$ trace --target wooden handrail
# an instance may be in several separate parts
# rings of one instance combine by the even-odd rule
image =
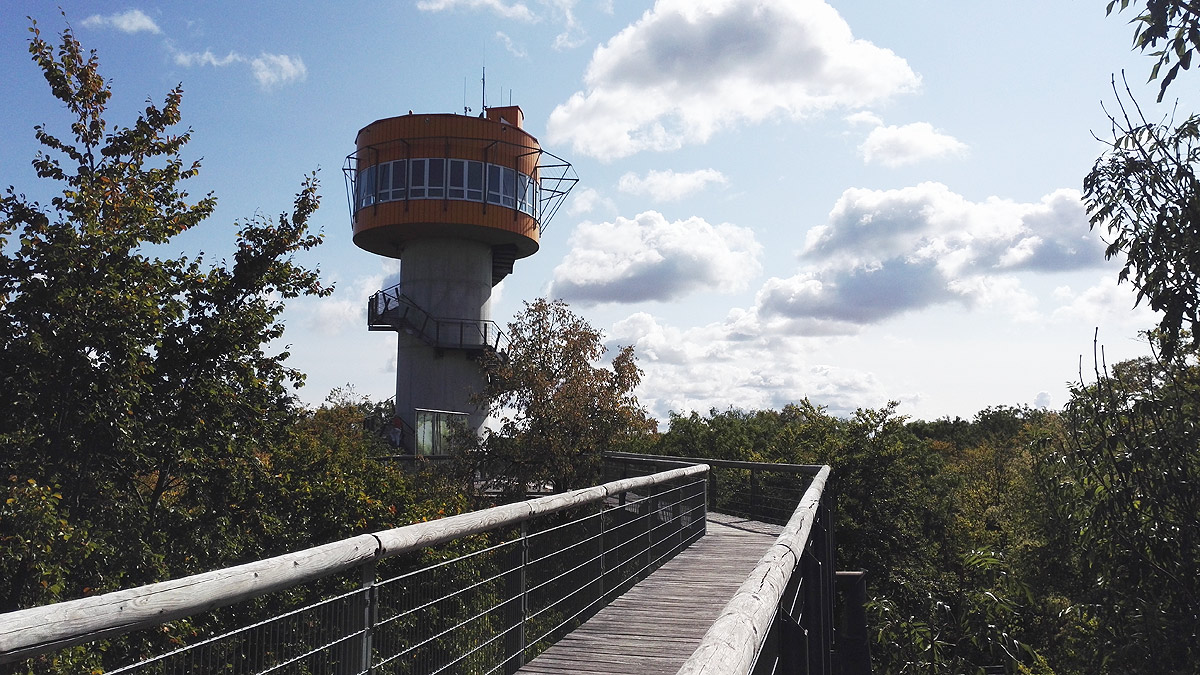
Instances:
[[[739,588],[706,633],[699,646],[678,671],[678,675],[728,675],[732,673],[750,673],[778,610],[785,589],[804,552],[820,506],[823,490],[830,473],[830,466],[822,466],[812,481],[784,530]]]
[[[613,481],[596,486],[363,535],[238,566],[91,597],[20,610],[0,615],[0,663],[12,662],[47,652],[157,625],[295,586],[354,568],[374,560],[390,557],[502,527],[516,525],[531,518],[597,502],[617,494],[708,472],[708,465],[694,465],[646,476]]]
[[[672,463],[684,465],[706,464],[713,468],[727,468],[799,474],[810,476],[816,476],[822,469],[823,465],[812,465],[715,459],[711,458],[698,458],[623,452],[604,452],[604,458],[625,461],[641,461],[649,463]]]

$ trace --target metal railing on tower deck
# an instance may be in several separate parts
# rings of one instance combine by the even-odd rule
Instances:
[[[114,673],[510,673],[705,533],[705,465],[691,466],[356,537],[245,565],[113,593],[0,615],[0,664],[21,661],[31,670],[58,663],[86,662],[86,657],[67,648],[92,643],[87,649],[105,656],[102,668]],[[189,644],[163,654],[141,653],[139,634],[188,635]],[[206,627],[226,626],[206,637]],[[127,639],[100,643],[138,630]]]
[[[414,335],[431,346],[442,349],[465,349],[470,350],[489,349],[501,353],[507,349],[508,343],[496,322],[487,320],[456,319],[434,317],[401,292],[401,285],[397,284],[372,295],[368,302],[368,330],[404,331]]]

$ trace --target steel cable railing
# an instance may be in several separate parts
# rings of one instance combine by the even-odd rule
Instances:
[[[112,594],[0,615],[0,662],[25,661],[23,669],[51,672],[55,652],[81,643],[83,652],[123,651],[105,640],[136,630],[160,631],[183,625],[192,644],[143,658],[111,672],[256,674],[363,673],[373,670],[400,673],[510,673],[703,533],[707,466],[682,468],[362,536],[242,566]],[[270,614],[206,638],[201,628],[256,614]],[[313,584],[341,590],[308,602],[299,602]]]
[[[710,628],[698,648],[679,671],[680,675],[741,675],[775,673],[809,673],[829,675],[835,671],[834,601],[835,581],[832,520],[825,485],[831,471],[829,466],[777,464],[622,453],[605,453],[607,476],[646,475],[670,466],[709,465],[708,498],[710,511],[784,526],[783,532],[762,558]],[[869,672],[869,660],[864,671],[857,655],[846,659],[844,672]]]

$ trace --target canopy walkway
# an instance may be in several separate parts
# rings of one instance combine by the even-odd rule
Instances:
[[[100,657],[106,673],[482,673],[869,673],[860,597],[847,602],[853,630],[835,632],[833,542],[824,490],[829,467],[745,463],[614,454],[605,458],[610,481],[593,487],[360,536],[248,564],[123,591],[0,615],[0,662],[36,672]]]

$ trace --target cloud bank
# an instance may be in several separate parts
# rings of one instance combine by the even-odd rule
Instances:
[[[553,272],[551,295],[582,304],[672,301],[697,292],[729,293],[742,289],[761,271],[760,260],[762,249],[749,229],[726,223],[713,225],[698,217],[672,221],[655,211],[646,211],[631,219],[619,217],[613,222],[581,223],[570,238],[571,249]]]
[[[855,37],[837,11],[821,0],[660,0],[642,18],[596,49],[585,75],[586,91],[577,92],[552,112],[546,131],[552,143],[570,143],[576,152],[603,159],[615,159],[646,150],[669,150],[705,141],[722,128],[779,116],[799,119],[836,107],[860,107],[917,89],[921,80],[904,60],[891,51]]]
[[[924,183],[898,190],[847,189],[834,206],[826,224],[810,229],[800,255],[801,271],[789,278],[770,278],[759,291],[754,311],[762,318],[792,320],[791,328],[809,334],[854,333],[862,326],[932,306],[951,302],[997,308],[1020,320],[1034,316],[1034,301],[1016,276],[1023,272],[1044,274],[1103,266],[1104,245],[1090,230],[1078,191],[1062,188],[1031,204],[993,198],[974,203],[939,183]]]
[[[672,170],[659,171],[650,169],[644,177],[628,171],[619,178],[618,189],[629,194],[642,195],[661,201],[676,201],[705,189],[711,184],[727,184],[727,179],[721,172],[711,168],[682,173],[678,173]]]

